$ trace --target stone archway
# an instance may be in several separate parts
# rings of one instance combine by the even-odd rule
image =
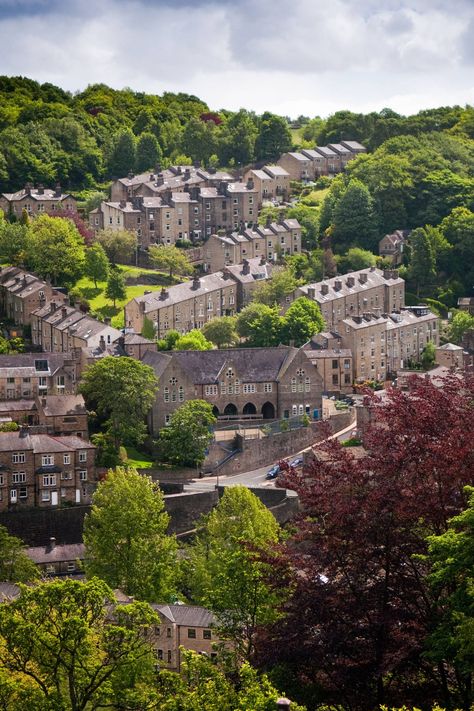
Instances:
[[[254,404],[250,402],[249,402],[244,405],[243,410],[243,415],[255,415],[258,413]]]
[[[229,416],[234,416],[238,414],[237,409],[237,408],[234,403],[231,403],[227,404],[224,410],[223,414]]]
[[[275,419],[275,408],[273,404],[268,401],[263,404],[263,405],[261,410],[263,418],[266,419]]]
[[[216,418],[219,417],[220,413],[218,407],[214,405],[212,409],[212,412],[213,414]]]

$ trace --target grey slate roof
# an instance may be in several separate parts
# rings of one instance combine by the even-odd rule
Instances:
[[[40,398],[42,410],[46,416],[55,416],[80,415],[87,414],[84,399],[82,395],[48,395]]]
[[[287,346],[281,346],[274,348],[244,348],[202,351],[174,351],[170,353],[148,352],[143,356],[143,362],[152,367],[158,378],[173,358],[188,375],[195,384],[213,384],[219,382],[219,376],[224,366],[234,367],[243,382],[274,382],[278,380],[280,373],[286,364],[294,358],[298,350]]]
[[[213,613],[203,607],[184,605],[151,605],[157,612],[167,620],[180,626],[203,628],[208,628],[216,624],[217,619]]]
[[[56,545],[52,547],[48,546],[28,547],[25,552],[28,557],[36,564],[46,564],[71,561],[82,560],[85,555],[85,547],[82,542],[77,544],[72,544]]]
[[[72,356],[68,353],[61,353],[25,353],[13,355],[0,355],[0,371],[3,376],[8,376],[8,372],[1,372],[11,370],[13,375],[16,373],[23,375],[23,369],[27,369],[24,374],[29,376],[36,375],[52,375],[64,366],[65,361],[70,361]],[[37,369],[37,362],[43,364],[46,360],[49,369]]]

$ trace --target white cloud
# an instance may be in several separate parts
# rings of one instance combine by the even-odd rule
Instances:
[[[397,0],[294,0],[232,0],[157,0],[73,0],[67,3],[0,0],[0,41],[3,73],[27,75],[74,91],[94,82],[152,92],[186,91],[204,98],[213,108],[245,106],[260,111],[267,109],[287,114],[324,114],[343,108],[366,111],[390,106],[405,113],[427,106],[474,102],[469,68],[474,58],[467,36],[470,21],[474,25],[474,9],[470,0]]]

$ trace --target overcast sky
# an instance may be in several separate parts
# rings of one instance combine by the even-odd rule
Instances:
[[[404,114],[435,106],[474,103],[474,0],[0,0],[0,74],[28,76],[42,82],[51,82],[71,91],[84,89],[89,83],[102,82],[119,89],[128,86],[135,90],[155,93],[184,91],[201,97],[213,108],[268,110],[295,117],[300,114],[325,116],[341,108],[365,112],[390,107]]]

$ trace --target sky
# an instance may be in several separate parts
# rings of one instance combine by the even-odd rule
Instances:
[[[437,106],[474,104],[474,0],[0,0],[0,74],[28,76],[41,82],[50,82],[73,92],[83,90],[88,84],[101,82],[113,87],[160,94],[165,91],[194,93],[213,108],[267,110],[294,118],[299,115],[324,116],[342,109],[367,112],[388,107],[405,114]]]

